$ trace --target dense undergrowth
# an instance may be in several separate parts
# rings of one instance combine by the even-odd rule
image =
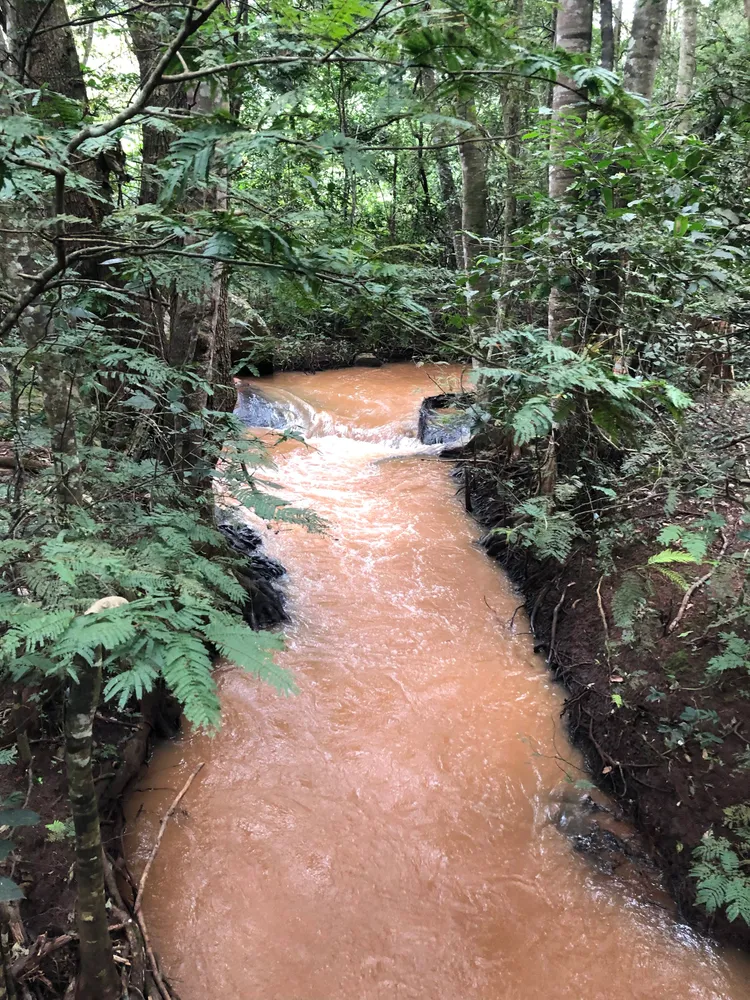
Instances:
[[[549,659],[570,691],[565,710],[573,736],[587,750],[596,778],[624,801],[662,859],[687,915],[695,904],[717,928],[746,944],[750,922],[750,808],[750,606],[747,599],[750,567],[750,483],[747,427],[750,401],[743,387],[715,385],[695,394],[692,403],[665,384],[637,381],[569,355],[529,331],[511,337],[513,344],[536,344],[515,355],[517,366],[480,371],[490,403],[472,404],[486,431],[462,467],[468,502],[489,528],[485,545],[503,560],[525,594],[534,629]],[[549,449],[552,424],[540,386],[552,397],[569,399],[568,407],[556,410],[554,481],[550,481]],[[683,415],[675,421],[668,410],[676,405]]]

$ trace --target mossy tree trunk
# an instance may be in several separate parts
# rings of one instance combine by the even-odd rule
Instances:
[[[92,665],[78,659],[78,681],[71,682],[67,693],[65,726],[66,760],[70,801],[75,832],[76,877],[78,891],[77,926],[79,937],[80,968],[75,993],[76,1000],[117,1000],[120,995],[119,979],[115,968],[105,905],[104,870],[98,804],[93,775],[93,724],[101,693],[102,669],[100,659]]]
[[[610,71],[614,69],[615,59],[615,38],[612,0],[600,0],[601,60],[602,67]]]
[[[697,22],[698,12],[697,0],[682,0],[681,28],[678,72],[676,88],[676,102],[681,103],[687,102],[691,97],[696,70]]]

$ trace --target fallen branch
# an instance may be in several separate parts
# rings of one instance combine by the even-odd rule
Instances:
[[[605,639],[605,648],[608,666],[610,662],[609,635],[609,630],[601,595],[601,586],[604,578],[604,574],[599,579],[596,591],[598,608],[603,628]]]
[[[565,587],[559,600],[554,610],[553,614],[550,639],[550,645],[548,653],[547,662],[550,665],[553,661],[559,612],[564,602],[568,589],[572,586],[574,586],[576,581],[570,581]]]
[[[20,980],[23,976],[27,976],[37,969],[44,957],[62,948],[77,939],[77,935],[63,934],[51,940],[46,939],[46,935],[42,934],[36,940],[28,953],[15,960],[10,968],[15,981]]]
[[[142,874],[139,882],[134,905],[134,912],[137,918],[140,913],[145,885],[151,868],[156,856],[170,818],[187,792],[196,776],[205,765],[201,761],[197,766],[176,796],[163,818],[154,844],[150,855]]]
[[[729,538],[722,533],[723,544],[716,563],[712,569],[693,583],[686,592],[675,617],[667,628],[666,633],[668,635],[672,634],[681,622],[689,606],[693,595],[700,588],[711,578],[719,561],[723,558],[729,543]]]

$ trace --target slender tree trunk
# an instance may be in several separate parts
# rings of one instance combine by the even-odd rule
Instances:
[[[459,135],[459,150],[462,172],[462,203],[461,207],[463,235],[464,267],[470,270],[482,248],[482,239],[486,236],[488,199],[486,161],[484,143],[479,141],[481,134],[477,124],[476,111],[473,101],[463,101],[458,108],[458,116],[466,122]]]
[[[662,35],[667,14],[668,0],[637,0],[631,32],[631,38],[624,67],[623,82],[626,89],[647,99],[652,97],[660,52]]]
[[[600,0],[601,57],[601,63],[602,67],[611,71],[614,69],[615,59],[615,39],[613,19],[613,11],[612,0]]]
[[[623,10],[623,0],[617,0],[616,6],[613,10],[613,25],[614,29],[613,50],[614,57],[613,62],[613,70],[617,71],[619,67],[622,30]]]
[[[3,5],[6,11],[6,35],[11,67],[19,83],[32,88],[45,86],[37,102],[42,108],[52,101],[45,91],[57,93],[81,104],[81,115],[87,101],[86,89],[72,31],[67,25],[69,18],[65,0],[17,0]],[[64,504],[78,500],[77,474],[79,467],[75,420],[77,374],[73,358],[55,347],[57,337],[49,308],[41,298],[34,307],[26,310],[18,326],[29,348],[41,347],[38,371],[45,415],[56,465],[59,501]],[[24,289],[22,274],[35,273],[39,257],[50,256],[49,242],[36,235],[41,215],[53,213],[51,204],[41,211],[28,208],[16,209],[7,232],[4,267],[6,280],[13,289]],[[96,231],[107,210],[106,203],[109,190],[108,176],[113,162],[103,154],[93,159],[81,158],[74,167],[98,187],[101,198],[93,198],[84,191],[74,189],[67,193],[63,211],[81,220],[68,226],[68,235],[89,235]],[[98,264],[80,264],[78,270],[87,277],[99,277]],[[75,243],[67,241],[67,250],[74,249]]]
[[[388,221],[389,236],[392,243],[396,243],[396,228],[397,224],[396,220],[397,198],[398,168],[398,153],[394,151],[391,184],[391,203]]]
[[[170,364],[179,368],[193,366],[214,391],[211,398],[203,388],[186,391],[186,403],[190,415],[175,421],[175,450],[171,458],[174,466],[200,490],[206,485],[206,468],[203,461],[204,434],[200,414],[206,408],[225,411],[233,409],[234,399],[231,376],[231,352],[228,319],[228,283],[225,265],[212,265],[207,261],[204,266],[210,273],[203,293],[171,296],[168,331],[154,330],[154,343],[168,340],[164,354]],[[208,117],[220,110],[229,110],[226,94],[214,81],[187,87],[164,87],[155,92],[154,102],[165,106],[196,109],[202,116]],[[142,204],[156,201],[159,190],[158,176],[154,167],[168,155],[171,138],[158,130],[144,128],[143,168],[140,197]],[[147,78],[156,57],[161,50],[153,17],[138,14],[130,19],[131,41],[138,60],[141,79]],[[188,204],[197,211],[226,212],[228,205],[227,185],[220,181],[214,187],[187,196]],[[170,298],[169,291],[163,288],[160,293],[165,300]],[[186,50],[186,57],[191,58],[191,52]]]
[[[462,174],[461,214],[463,261],[464,268],[467,272],[468,313],[472,343],[477,341],[480,328],[484,325],[490,314],[490,304],[487,300],[488,278],[487,273],[474,271],[477,259],[482,250],[482,240],[486,236],[488,207],[487,170],[485,144],[477,140],[481,134],[478,126],[475,107],[472,100],[461,101],[457,111],[458,116],[467,123],[459,134],[459,151]],[[475,354],[475,364],[480,358]]]
[[[680,39],[679,61],[676,91],[676,102],[683,104],[691,97],[696,68],[697,22],[697,0],[682,0],[681,32]]]
[[[748,23],[748,27],[750,27],[750,0],[744,0],[744,11],[746,20]]]
[[[456,270],[462,270],[464,265],[463,241],[461,237],[461,208],[450,159],[449,148],[438,148],[434,152],[436,166],[446,224],[448,240],[452,248]],[[440,111],[439,103],[435,97],[437,87],[435,71],[432,67],[422,68],[421,74],[423,93],[426,103],[436,111]],[[437,145],[446,141],[447,130],[441,126],[435,130],[434,141]]]
[[[549,173],[549,198],[559,204],[568,200],[570,189],[575,179],[575,170],[563,163],[576,125],[586,116],[586,106],[583,102],[583,95],[575,90],[570,79],[561,76],[554,86],[552,98],[552,113],[551,162]],[[556,46],[570,53],[584,53],[590,51],[592,38],[593,0],[562,0],[558,7],[556,27]],[[556,341],[575,319],[575,300],[561,291],[556,281],[552,284],[548,305],[548,336]]]
[[[496,330],[501,331],[506,325],[508,301],[507,293],[512,271],[511,258],[512,235],[516,227],[518,211],[517,189],[520,181],[520,172],[522,108],[521,103],[523,92],[517,85],[510,83],[503,94],[503,126],[505,138],[506,179],[503,218],[503,231],[502,262],[499,281],[499,293],[496,320]],[[523,17],[524,0],[515,0],[514,19],[519,28]]]
[[[92,772],[93,722],[99,702],[102,679],[101,660],[92,666],[80,659],[77,664],[78,682],[71,682],[67,696],[65,730],[68,785],[75,833],[76,877],[78,893],[77,924],[79,939],[80,970],[75,993],[76,1000],[118,1000],[121,991],[114,963],[105,902],[103,858],[97,796]]]

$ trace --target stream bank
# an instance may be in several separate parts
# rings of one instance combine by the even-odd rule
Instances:
[[[493,448],[485,441],[462,453],[455,472],[467,506],[486,531],[481,544],[504,567],[519,591],[539,650],[567,691],[563,712],[573,743],[583,752],[596,784],[621,805],[663,873],[682,916],[699,929],[743,949],[750,949],[750,928],[741,916],[730,922],[721,906],[712,915],[696,902],[695,851],[709,834],[725,838],[741,860],[747,848],[744,805],[750,797],[750,774],[745,766],[750,745],[750,707],[745,674],[737,671],[711,679],[711,665],[726,647],[712,622],[725,613],[731,593],[742,593],[741,569],[748,555],[743,519],[746,508],[730,486],[708,502],[693,490],[673,499],[667,515],[657,489],[630,484],[626,506],[596,517],[577,537],[566,560],[538,559],[531,547],[508,544],[508,536],[519,524],[519,503],[534,496],[534,457]],[[738,422],[747,419],[744,405],[725,401],[704,404],[682,432],[694,443],[684,459],[695,469],[715,450],[732,444]],[[708,567],[679,565],[680,575],[654,573],[649,562],[666,546],[659,533],[669,521],[675,538],[702,524],[711,512],[719,511],[724,525],[708,544]],[[745,639],[749,633],[743,617],[735,615],[729,627]],[[611,541],[608,565],[602,557],[602,537]]]
[[[8,1000],[67,996],[77,970],[77,945],[74,930],[76,887],[71,877],[75,860],[65,761],[63,700],[59,682],[52,680],[44,690],[25,688],[3,692],[0,715],[4,719],[2,746],[6,751],[22,741],[19,728],[29,742],[31,763],[18,759],[0,766],[0,797],[6,805],[21,805],[37,814],[40,821],[14,830],[9,872],[25,894],[20,902],[3,903],[12,932],[7,965],[13,976],[7,992]],[[157,746],[177,737],[182,725],[180,706],[162,685],[121,709],[112,703],[104,703],[94,718],[94,777],[98,798],[114,950],[120,969],[127,968],[129,996],[165,997],[154,981],[142,933],[136,927],[134,904],[137,888],[124,853],[125,803],[135,788],[149,786],[147,763]],[[237,559],[235,573],[247,596],[242,612],[253,629],[270,628],[287,621],[284,568],[264,551],[262,534],[224,510],[218,527]]]

